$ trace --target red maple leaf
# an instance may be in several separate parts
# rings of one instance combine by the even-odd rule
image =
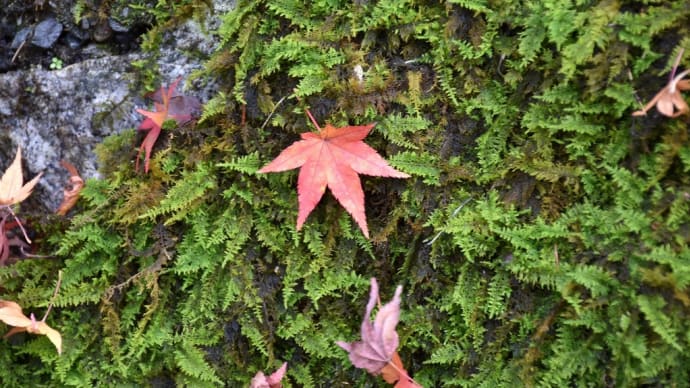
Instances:
[[[137,171],[142,150],[145,152],[144,163],[144,170],[148,173],[151,151],[162,129],[163,123],[170,118],[176,120],[178,124],[182,124],[190,120],[193,112],[199,109],[201,105],[198,99],[194,97],[177,94],[175,90],[181,78],[179,78],[169,85],[167,91],[163,86],[151,96],[154,101],[155,111],[152,112],[141,109],[136,110],[147,118],[139,125],[138,130],[149,130],[139,149],[135,166]]]
[[[406,178],[410,176],[394,169],[372,148],[362,141],[376,124],[360,126],[348,126],[337,128],[327,124],[322,130],[307,110],[308,115],[319,132],[315,133],[310,132],[301,134],[302,140],[297,141],[281,152],[277,158],[257,172],[262,173],[279,172],[301,167],[298,179],[298,197],[299,207],[297,223],[297,229],[300,230],[306,219],[322,197],[327,186],[341,204],[353,217],[366,237],[369,237],[364,205],[364,194],[358,174],[387,177]]]

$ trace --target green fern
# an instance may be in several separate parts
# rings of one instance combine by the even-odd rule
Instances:
[[[414,175],[422,177],[424,183],[431,185],[440,185],[440,170],[437,166],[439,163],[436,157],[427,153],[401,152],[388,158],[389,163],[394,167],[404,172]]]
[[[165,223],[170,224],[185,217],[193,207],[194,203],[199,201],[208,191],[216,187],[216,183],[211,176],[208,167],[200,163],[195,171],[185,174],[178,184],[170,188],[165,198],[161,201],[160,205],[151,209],[138,217],[152,219],[161,215],[174,213]]]
[[[645,317],[650,324],[653,330],[667,343],[680,352],[683,348],[678,341],[676,331],[672,325],[672,321],[663,312],[664,302],[660,297],[656,296],[639,295],[637,298],[637,302],[641,310],[645,315]]]

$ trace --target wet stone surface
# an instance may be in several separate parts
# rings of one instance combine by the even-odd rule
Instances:
[[[30,1],[10,0],[9,4],[0,9],[0,168],[6,168],[20,145],[23,150],[25,180],[43,170],[44,174],[29,201],[36,211],[54,211],[62,200],[62,192],[69,175],[59,164],[64,159],[74,164],[85,179],[99,176],[94,149],[106,136],[137,127],[142,119],[135,108],[151,109],[151,102],[144,97],[132,62],[145,58],[146,54],[139,52],[140,36],[149,26],[133,24],[124,25],[113,18],[103,20],[85,16],[77,27],[73,15],[63,15],[73,9],[70,0],[60,1],[60,7],[54,7],[52,1],[42,1],[42,7],[37,7]],[[187,78],[192,71],[201,67],[203,59],[216,45],[213,37],[203,32],[210,30],[208,25],[201,27],[191,20],[163,34],[157,61],[162,84],[167,85],[178,77]],[[213,85],[206,84],[204,89],[194,89],[192,93],[205,102],[212,93]],[[192,58],[184,54],[185,49],[203,53]],[[217,22],[217,18],[209,17],[206,23]],[[228,2],[219,0],[219,9]],[[134,158],[136,147],[134,143],[131,151]],[[115,12],[127,12],[126,7]]]

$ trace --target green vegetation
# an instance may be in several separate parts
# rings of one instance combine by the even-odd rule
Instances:
[[[59,269],[64,271],[62,288],[48,322],[62,333],[65,351],[60,357],[46,338],[16,336],[0,344],[0,380],[7,386],[105,386],[178,384],[182,386],[246,386],[257,370],[274,370],[287,360],[290,386],[385,386],[352,365],[335,341],[356,339],[371,276],[378,278],[382,300],[389,300],[397,284],[403,285],[399,352],[409,373],[425,387],[606,386],[689,386],[690,306],[690,150],[686,117],[671,120],[655,113],[634,119],[630,114],[665,85],[675,57],[682,48],[690,52],[690,5],[681,1],[433,1],[395,0],[365,1],[316,0],[307,6],[296,0],[239,1],[235,10],[224,16],[217,33],[223,43],[197,75],[219,81],[222,90],[206,106],[201,123],[165,131],[154,148],[149,175],[133,171],[136,140],[133,130],[109,139],[99,147],[105,179],[88,181],[76,213],[66,228],[52,227],[42,249],[56,254],[54,259],[24,260],[0,270],[3,298],[16,301],[29,312],[48,306]],[[364,178],[370,239],[366,240],[348,214],[327,194],[298,233],[294,230],[297,213],[296,172],[261,175],[255,172],[311,127],[303,111],[308,106],[319,121],[337,125],[379,122],[365,141],[412,179]],[[148,43],[187,11],[172,6],[173,15],[149,33]]]

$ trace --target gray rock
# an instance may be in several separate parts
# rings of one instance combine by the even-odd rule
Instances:
[[[60,166],[60,160],[64,159],[74,164],[85,179],[99,177],[97,160],[92,150],[107,136],[119,133],[126,129],[136,128],[143,118],[134,110],[138,108],[151,109],[151,102],[143,99],[141,90],[132,90],[132,81],[135,77],[130,62],[143,58],[140,53],[117,56],[108,55],[88,45],[81,49],[83,53],[93,52],[102,57],[70,65],[60,70],[53,71],[37,68],[0,74],[0,169],[4,170],[13,159],[17,146],[22,146],[26,179],[41,171],[45,172],[31,199],[52,213],[58,206],[69,174]],[[167,85],[178,77],[188,78],[193,71],[203,66],[203,61],[217,46],[217,39],[208,32],[218,25],[218,14],[206,18],[202,28],[191,20],[165,36],[159,54],[158,64],[163,84]],[[203,102],[215,93],[214,82],[197,82],[189,87],[178,85],[178,91],[196,96]],[[234,6],[234,0],[215,0],[217,7],[225,12]],[[185,52],[192,52],[196,55],[186,56]],[[132,144],[133,156],[137,145]]]
[[[53,18],[47,18],[35,26],[31,44],[44,48],[50,48],[58,39],[62,32],[63,25]]]
[[[126,32],[130,29],[126,26],[111,18],[108,18],[108,23],[111,29],[116,32]]]
[[[48,71],[41,69],[24,70],[0,74],[0,164],[6,169],[18,145],[22,146],[27,178],[41,171],[45,172],[34,195],[39,197],[37,201],[50,211],[56,209],[62,199],[62,191],[68,175],[60,165],[60,160],[64,159],[75,165],[84,178],[98,177],[97,162],[93,153],[94,146],[101,142],[105,136],[133,127],[139,119],[138,114],[134,111],[135,101],[142,101],[130,90],[131,70],[130,62],[138,58],[138,54],[99,58],[71,65],[57,71]]]
[[[220,24],[220,17],[235,8],[237,0],[213,0],[213,12],[203,20],[203,26],[193,20],[189,20],[170,33],[166,35],[160,50],[160,56],[158,61],[159,71],[166,85],[180,77],[185,80],[196,70],[202,68],[204,62],[198,58],[208,58],[218,47],[219,41],[214,33]],[[217,90],[217,83],[213,80],[198,80],[192,85],[188,86],[180,84],[178,91],[189,89],[186,93],[195,95],[203,102],[207,101],[214,96]],[[187,53],[194,53],[189,57]]]

